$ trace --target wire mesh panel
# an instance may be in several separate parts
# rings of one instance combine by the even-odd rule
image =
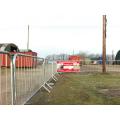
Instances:
[[[15,92],[15,104],[23,104],[32,96],[37,92],[44,83],[43,65],[43,59],[36,57],[29,56],[25,55],[18,55],[15,60],[15,88],[16,86],[15,90],[16,94]]]
[[[54,61],[52,63],[52,71],[53,75],[56,74],[57,70],[57,63],[58,62]]]
[[[106,66],[107,72],[120,72],[120,60],[110,60],[112,61],[107,61]]]
[[[11,63],[10,57],[7,53],[3,52],[0,52],[0,104],[3,105],[7,105],[12,104],[12,101],[11,96],[12,98],[11,93],[11,74],[10,61]]]
[[[80,72],[102,72],[102,60],[88,60],[86,61],[80,61]],[[106,72],[109,72],[107,73],[112,72],[120,72],[120,60],[106,60]]]
[[[52,61],[46,60],[44,62],[44,83],[46,83],[52,76]]]
[[[46,70],[45,75],[46,77],[45,82],[47,82],[52,76],[56,74],[57,70],[57,65],[56,61],[52,61],[46,60],[47,62],[46,61],[45,72]]]
[[[19,54],[13,53],[1,52],[0,50],[0,104],[23,104],[27,102],[45,83],[55,74],[56,70],[55,62],[47,60],[45,60],[36,56],[26,55],[28,54],[17,53]]]
[[[102,64],[100,60],[93,60],[95,61],[91,60],[86,60],[84,61],[80,61],[80,72],[102,72]]]
[[[55,78],[54,74],[55,75],[57,71],[57,65],[56,61],[50,61],[46,59],[40,58],[36,56],[32,56],[23,54],[12,54],[5,52],[1,52],[0,50],[0,103],[1,105],[18,104],[24,104],[28,100],[43,86],[47,83],[50,78],[56,79]],[[85,60],[83,61],[79,61],[80,63],[80,73],[83,73],[102,72],[102,60]],[[106,60],[106,72],[120,72],[120,60],[118,60],[110,61]]]

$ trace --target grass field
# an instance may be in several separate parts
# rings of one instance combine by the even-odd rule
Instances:
[[[104,74],[100,73],[94,73],[88,74],[90,73],[84,74],[66,73],[67,74],[63,74],[58,78],[60,79],[56,82],[51,91],[51,93],[47,93],[45,90],[41,90],[26,103],[26,104],[31,105],[97,105],[95,104],[102,105],[113,105],[120,104],[120,74],[118,73],[108,73]]]

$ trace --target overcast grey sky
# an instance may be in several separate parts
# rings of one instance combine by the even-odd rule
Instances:
[[[27,25],[30,24],[30,48],[33,50],[38,52],[41,57],[43,57],[49,54],[60,53],[66,53],[70,54],[74,51],[76,53],[80,51],[85,51],[91,53],[102,53],[102,15],[106,13],[108,21],[107,28],[107,54],[111,54],[113,49],[115,53],[120,49],[119,41],[120,39],[120,14],[118,14],[120,10],[119,4],[119,0],[62,0],[4,0],[0,1],[0,43],[14,43],[19,46],[20,49],[25,49],[27,45]]]

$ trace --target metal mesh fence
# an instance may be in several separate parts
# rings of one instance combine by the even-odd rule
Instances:
[[[21,104],[25,103],[28,99],[36,93],[44,83],[44,76],[43,71],[44,63],[43,65],[44,60],[40,58],[36,57],[35,57],[24,55],[19,54],[16,58],[15,61],[15,89],[16,87],[15,94],[15,104]]]
[[[83,72],[87,72],[85,73],[90,72],[102,72],[102,60],[93,60],[95,61],[91,60],[86,60],[88,61],[80,61],[80,72],[82,73]],[[106,61],[106,72],[120,72],[120,60],[108,60],[110,61]]]
[[[53,69],[53,61],[45,60],[45,59],[34,56],[32,56],[24,54],[11,54],[4,52],[0,52],[0,104],[4,104],[2,105],[9,104],[24,104],[28,100],[51,78],[55,71],[54,69],[57,67],[54,67]]]
[[[100,61],[96,60],[97,61],[87,60],[85,61],[80,61],[80,72],[87,72],[85,73],[90,72],[102,72],[102,64],[100,64]]]
[[[10,61],[10,57],[8,53],[2,53],[4,54],[0,54],[0,104],[8,105],[13,103],[12,102],[11,97],[12,97],[11,94],[11,74]],[[4,58],[4,62],[3,60]]]
[[[57,71],[57,66],[56,61],[49,61],[49,60],[33,56],[22,54],[13,54],[15,55],[5,52],[1,52],[0,50],[0,104],[4,105],[15,104],[23,104],[33,96],[41,87],[45,85],[50,78],[56,79],[55,78],[54,74],[55,75]],[[93,60],[95,61],[89,60],[80,61],[80,73],[90,73],[97,72],[101,73],[102,71],[102,61],[98,60]],[[120,62],[119,60],[115,61],[116,60],[112,61],[106,61],[106,72],[120,72]]]

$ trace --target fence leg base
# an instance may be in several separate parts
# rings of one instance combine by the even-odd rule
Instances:
[[[51,90],[52,88],[47,82],[46,84]]]
[[[58,80],[56,76],[54,75],[51,77],[54,78],[56,80]]]
[[[57,81],[52,75],[52,79],[56,82]]]
[[[46,91],[50,93],[50,91],[44,84],[43,87]]]

